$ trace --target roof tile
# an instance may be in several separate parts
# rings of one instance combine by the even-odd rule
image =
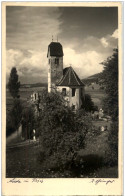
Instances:
[[[63,72],[63,76],[59,82],[58,82],[57,86],[84,86],[84,85],[75,72],[72,67],[68,67],[64,69]]]

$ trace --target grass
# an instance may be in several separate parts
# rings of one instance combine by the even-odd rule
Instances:
[[[117,166],[109,167],[104,164],[105,152],[109,150],[108,141],[108,132],[102,132],[102,133],[95,137],[88,137],[88,139],[86,139],[86,148],[79,151],[78,155],[81,159],[84,164],[83,163],[84,167],[83,169],[80,165],[76,170],[68,171],[70,170],[62,170],[62,171],[52,167],[53,164],[49,159],[42,163],[39,160],[39,153],[41,150],[41,146],[37,143],[32,143],[32,144],[20,147],[12,148],[7,148],[6,157],[6,177],[13,178],[17,178],[15,177],[22,178],[65,178],[79,177],[86,178],[116,178],[118,174],[117,173]]]
[[[107,126],[108,130],[110,127],[111,121],[106,122],[108,121],[96,120],[91,122],[93,123],[92,124],[96,126],[98,128],[102,126],[105,126],[103,127]]]
[[[99,107],[97,108],[102,108],[102,100],[105,96],[105,94],[104,90],[100,90],[99,85],[95,85],[94,89],[92,89],[92,86],[86,87],[85,89],[85,93],[90,95],[95,105]]]

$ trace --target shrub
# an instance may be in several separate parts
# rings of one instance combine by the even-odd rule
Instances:
[[[7,137],[12,134],[12,133],[16,131],[14,126],[11,120],[11,118],[10,114],[7,114],[6,123],[6,135]]]
[[[82,107],[80,108],[83,108],[86,112],[97,111],[98,109],[98,107],[94,105],[94,102],[92,100],[90,95],[89,94],[85,94],[85,96],[86,97],[82,98]]]
[[[23,109],[22,118],[23,133],[22,133],[25,139],[32,138],[33,129],[35,128],[35,124],[37,120],[36,118],[35,120],[35,116],[34,112],[35,113],[32,105],[29,105]]]
[[[86,136],[86,139],[90,139],[89,140],[93,138],[94,137],[98,137],[101,133],[100,129],[95,126],[92,126],[92,128],[88,130],[88,132]]]
[[[37,160],[41,163],[45,160],[46,156],[45,152],[44,151],[40,151],[38,155]]]
[[[20,99],[17,98],[13,100],[13,104],[11,109],[9,113],[8,115],[7,113],[6,124],[7,122],[6,129],[6,135],[8,136],[10,135],[18,129],[22,118],[22,111],[23,109]]]
[[[110,166],[118,165],[118,124],[119,123],[115,122],[113,124],[112,122],[109,132],[108,139],[109,149],[106,153],[105,158],[105,164],[109,165]]]
[[[100,90],[104,90],[104,86],[102,86],[101,85]]]
[[[43,108],[40,115],[40,126],[39,131],[40,129],[41,138],[42,148],[48,157],[55,160],[55,167],[62,168],[64,169],[66,167],[71,167],[71,163],[75,161],[75,159],[77,152],[78,151],[82,148],[84,148],[85,141],[85,137],[89,127],[90,127],[89,121],[87,116],[86,116],[84,111],[81,112],[81,111],[74,113],[71,108],[65,106],[65,102],[62,96],[58,93],[51,93],[49,94],[45,92],[43,96],[44,99],[42,99]]]

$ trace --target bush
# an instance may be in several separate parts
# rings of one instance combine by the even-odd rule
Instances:
[[[74,162],[78,151],[82,148],[84,148],[85,141],[85,137],[90,126],[88,118],[85,114],[84,110],[79,112],[74,113],[71,108],[65,106],[65,102],[62,96],[58,93],[51,93],[49,94],[45,92],[43,96],[44,99],[42,99],[43,108],[40,115],[40,126],[39,131],[40,129],[41,138],[42,148],[46,154],[49,158],[50,161],[50,159],[55,160],[55,167],[56,167],[64,169],[66,167],[71,167],[71,163]]]
[[[85,97],[82,98],[82,107],[80,107],[86,111],[86,112],[97,111],[98,109],[98,107],[94,105],[94,102],[92,100],[90,95],[89,94],[85,94]]]
[[[16,131],[14,126],[12,122],[10,114],[8,114],[6,120],[6,136],[8,137],[9,136]]]
[[[100,90],[104,90],[104,86],[102,86],[101,85]]]
[[[23,136],[25,139],[32,138],[33,130],[35,127],[35,126],[37,119],[35,118],[35,114],[33,113],[35,113],[32,105],[30,105],[28,106],[23,109],[22,118],[22,122],[23,130],[22,132]],[[38,133],[34,134],[36,135],[37,134],[38,136]]]
[[[38,155],[37,160],[41,163],[45,160],[46,156],[45,152],[41,151],[40,151]]]
[[[76,162],[75,160],[74,171],[75,177],[80,177],[82,173],[82,175],[88,175],[94,172],[101,167],[102,167],[103,163],[103,157],[97,154],[86,154],[88,155],[80,156],[81,155],[77,156]]]
[[[116,122],[112,123],[110,128],[109,133],[108,139],[109,149],[106,153],[105,160],[105,164],[109,165],[110,166],[118,165],[118,124],[119,123]]]
[[[7,113],[6,124],[6,135],[8,136],[10,135],[18,129],[22,118],[22,112],[23,108],[21,102],[19,101],[21,100],[17,98],[13,100],[13,104],[11,109],[9,113],[8,115]]]
[[[95,126],[92,126],[92,128],[88,130],[88,132],[86,136],[86,139],[90,139],[89,140],[95,137],[98,137],[101,133],[100,129]]]

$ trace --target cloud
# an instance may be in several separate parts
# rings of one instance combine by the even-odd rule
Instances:
[[[100,40],[103,45],[105,48],[108,47],[108,43],[106,39],[107,38],[102,37],[104,38],[100,38],[102,39]]]
[[[18,72],[19,77],[21,81],[21,82],[25,83],[25,81],[29,80],[29,83],[32,83],[32,81],[37,82],[42,81],[40,82],[45,82],[47,78],[47,63],[46,52],[36,51],[35,50],[33,51],[31,50],[25,51],[10,49],[11,50],[7,50],[7,63],[6,61],[7,67],[6,71],[7,73],[7,79],[9,75],[12,67],[16,67]]]
[[[21,7],[16,6],[16,8],[12,6],[8,6],[7,9],[7,49],[12,49],[10,48],[17,49],[36,50],[40,49],[45,50],[45,48],[48,43],[52,38],[52,35],[55,35],[54,38],[61,32],[61,30],[60,26],[62,22],[60,19],[61,13],[57,7],[29,7],[31,6],[26,7],[20,6]]]
[[[114,33],[110,34],[108,34],[100,39],[96,37],[93,36],[89,36],[85,39],[81,40],[81,42],[77,42],[77,39],[72,39],[72,43],[68,44],[68,43],[63,45],[64,59],[64,67],[72,65],[73,69],[74,69],[81,79],[86,77],[100,72],[103,70],[103,66],[100,63],[107,59],[107,57],[112,55],[113,51],[113,49],[117,47],[118,42],[117,38],[112,36]],[[20,48],[21,49],[12,49],[12,48],[7,50],[7,79],[12,68],[14,65],[17,69],[21,83],[26,83],[47,82],[48,63],[47,54],[47,43],[43,42],[43,47],[40,48],[34,47],[34,49],[26,49],[24,46],[24,49]]]
[[[112,55],[113,51],[113,49],[117,47],[118,42],[118,38],[117,40],[116,37],[111,36],[115,33],[111,34],[108,34],[100,39],[96,37],[92,36],[88,36],[87,38],[82,40],[81,42],[77,42],[76,40],[72,40],[72,45],[71,43],[69,48],[68,46],[64,48],[64,66],[69,66],[71,63],[73,67],[77,72],[81,79],[82,78],[101,72],[103,70],[103,66],[100,63],[107,59],[108,57]],[[117,30],[114,31],[117,32]]]
[[[56,35],[54,37],[59,34],[61,30],[60,26],[62,22],[60,19],[61,13],[57,7],[44,7],[16,6],[8,6],[6,11],[7,15],[6,23],[7,28],[6,32],[7,48],[7,58],[6,62],[7,67],[6,71],[7,81],[12,67],[15,66],[17,69],[19,77],[21,83],[28,83],[43,82],[47,81],[47,47],[52,38],[52,35]]]
[[[93,74],[101,72],[103,70],[103,66],[99,64],[104,60],[103,57],[95,51],[91,51],[84,52],[79,54],[75,52],[76,51],[70,48],[64,48],[65,53],[64,60],[64,67],[66,67],[71,65],[76,72],[79,76],[81,79],[85,77],[89,76]]]
[[[118,43],[118,29],[116,29],[111,35],[109,34],[104,37],[100,39],[100,41],[105,48],[109,50],[110,49],[115,49],[113,48],[117,47]]]
[[[12,67],[15,66],[17,69],[19,77],[21,82],[24,83],[28,80],[28,83],[37,82],[47,82],[48,63],[47,61],[46,52],[37,51],[29,50],[28,51],[14,50],[11,49],[7,51],[7,77],[8,77]],[[95,51],[89,51],[78,54],[73,49],[69,48],[64,48],[65,53],[64,58],[64,67],[72,65],[72,66],[79,76],[80,78],[84,78],[85,77],[93,74],[102,71],[102,67],[99,63],[104,59]]]
[[[23,54],[22,51],[18,50],[17,50],[9,49],[11,50],[7,50],[7,53],[6,58],[7,56],[6,61],[6,70],[7,76],[9,74],[12,67],[18,67],[20,63],[20,62],[23,58]],[[21,73],[20,73],[21,75],[23,74]]]
[[[117,29],[113,32],[112,37],[116,39],[118,38],[118,29]]]

